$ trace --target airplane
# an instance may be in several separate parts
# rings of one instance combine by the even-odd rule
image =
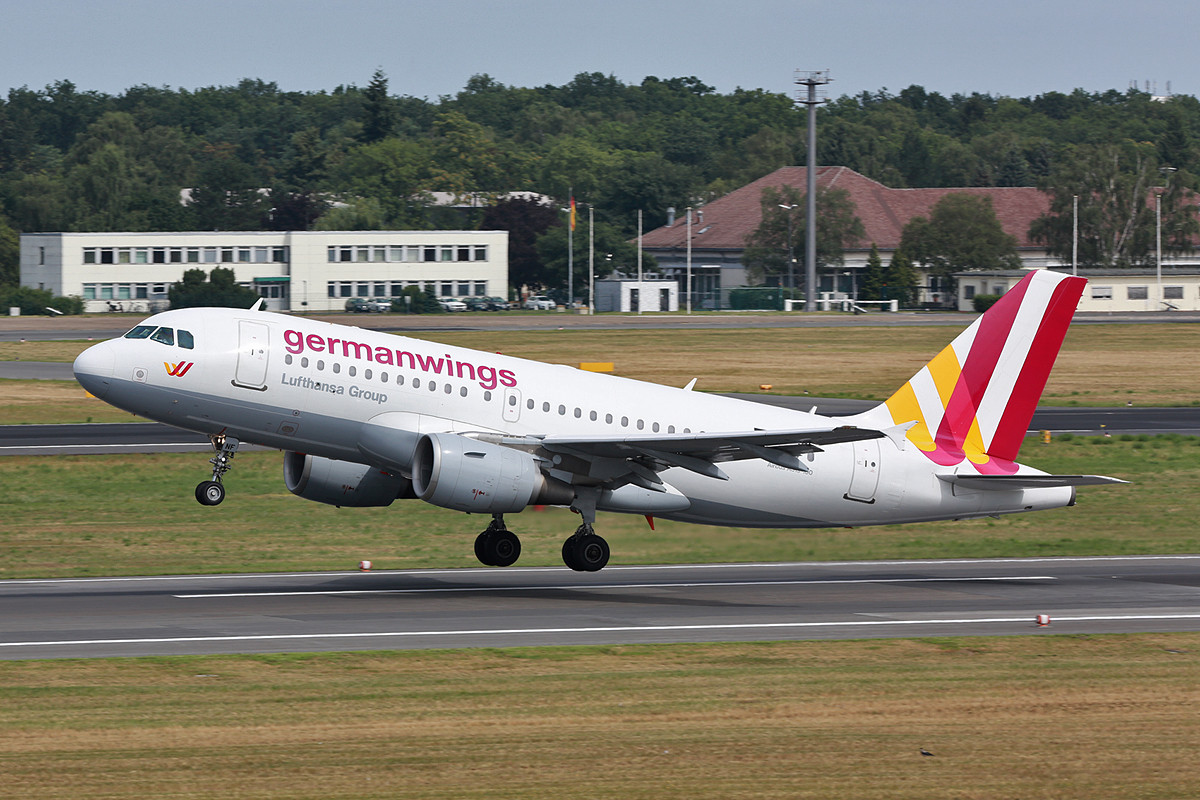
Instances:
[[[89,394],[137,415],[210,436],[215,449],[211,476],[194,490],[199,503],[217,506],[225,497],[223,478],[242,442],[283,450],[284,485],[301,498],[341,507],[386,506],[413,497],[441,507],[491,516],[491,523],[475,538],[475,555],[485,566],[510,566],[520,555],[521,543],[504,518],[534,505],[566,506],[581,516],[581,524],[562,544],[562,560],[575,571],[600,571],[610,560],[610,546],[594,529],[597,511],[621,512],[710,525],[776,528],[848,527],[985,517],[1075,505],[1077,487],[1125,482],[1098,475],[1050,475],[1014,461],[1087,281],[1047,270],[1032,271],[886,400],[857,416],[833,417],[693,391],[695,382],[676,388],[320,321],[252,309],[192,308],[155,313],[118,338],[90,346],[74,362],[74,375]]]

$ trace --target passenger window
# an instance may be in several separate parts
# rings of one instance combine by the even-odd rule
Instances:
[[[166,327],[158,327],[150,338],[154,341],[173,346],[174,344],[174,329]]]
[[[194,349],[194,338],[191,332],[179,328],[178,333],[178,344],[181,348],[188,349]]]
[[[138,325],[125,334],[124,338],[137,339],[148,339],[155,329],[155,326],[142,325]]]

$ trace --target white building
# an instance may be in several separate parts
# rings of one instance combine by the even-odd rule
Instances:
[[[508,296],[508,234],[504,231],[298,231],[286,232],[36,233],[20,235],[20,279],[23,286],[49,290],[57,295],[83,297],[86,312],[111,311],[153,312],[167,308],[167,287],[181,280],[184,271],[198,268],[210,273],[214,267],[233,269],[237,283],[256,289],[272,310],[295,311],[342,310],[348,297],[391,298],[413,285],[434,296]]]
[[[609,278],[595,281],[595,311],[600,312],[655,312],[679,310],[679,287],[677,281],[665,279],[644,279],[640,282],[635,278]]]
[[[1157,270],[1137,269],[1116,270],[1078,269],[1078,275],[1089,280],[1076,310],[1082,312],[1131,312],[1179,310],[1200,311],[1200,270],[1163,267],[1160,280]],[[973,298],[979,294],[1003,295],[1028,273],[1023,270],[969,271],[954,274],[958,284],[958,311],[974,311]],[[1055,270],[1070,274],[1070,268]]]

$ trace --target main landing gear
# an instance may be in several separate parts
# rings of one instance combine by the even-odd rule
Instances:
[[[218,454],[209,461],[213,466],[212,478],[197,485],[195,495],[198,502],[204,505],[213,506],[220,504],[225,499],[225,491],[222,481],[222,476],[232,468],[231,460],[236,453],[239,445],[239,440],[222,434],[214,434],[209,437]]]
[[[501,514],[494,514],[492,523],[477,538],[475,542],[475,555],[480,562],[488,566],[504,567],[512,565],[519,557],[521,550],[520,538],[506,528]]]
[[[576,571],[598,571],[607,565],[610,555],[610,549],[607,541],[594,532],[593,525],[595,518],[595,497],[577,496],[572,509],[583,516],[583,523],[562,545],[562,558],[566,566]],[[521,552],[521,545],[518,537],[506,528],[502,514],[494,514],[492,522],[475,540],[475,555],[480,562],[487,566],[506,567],[516,562]]]

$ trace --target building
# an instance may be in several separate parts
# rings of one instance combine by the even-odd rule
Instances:
[[[238,283],[255,289],[266,301],[267,309],[286,311],[341,311],[350,297],[395,298],[411,285],[437,296],[508,296],[508,234],[504,231],[297,231],[293,232],[44,233],[21,234],[20,284],[84,298],[86,312],[120,311],[153,312],[167,308],[167,289],[189,269],[232,268]]]
[[[640,281],[635,278],[611,278],[595,280],[595,311],[600,312],[658,312],[679,310],[679,285],[675,280],[652,279],[644,278]]]
[[[904,226],[916,216],[930,216],[936,203],[948,194],[968,194],[989,197],[1002,229],[1016,239],[1018,253],[1025,268],[1070,269],[1070,263],[1050,255],[1043,245],[1030,239],[1029,230],[1034,220],[1049,211],[1049,196],[1034,187],[971,187],[894,189],[868,178],[847,167],[817,167],[817,190],[842,189],[847,193],[865,230],[865,237],[845,251],[843,268],[821,274],[819,291],[852,294],[858,272],[865,267],[872,244],[877,246],[885,266],[899,246]],[[692,275],[695,305],[713,307],[714,294],[748,282],[741,260],[747,238],[762,222],[761,201],[763,189],[788,187],[806,192],[806,167],[783,167],[692,212]],[[643,235],[643,248],[657,259],[659,272],[676,278],[683,287],[686,277],[687,220],[684,216]],[[925,278],[920,300],[925,303],[953,304],[956,299],[949,289]],[[797,240],[797,286],[803,288],[803,256]],[[795,212],[799,229],[805,225],[803,208]],[[1191,271],[1199,271],[1200,261],[1190,259]]]
[[[1193,268],[1163,268],[1160,282],[1158,271],[1151,269],[1103,270],[1089,268],[1078,270],[1078,274],[1089,282],[1076,309],[1080,312],[1131,312],[1180,310],[1200,312],[1200,270]],[[975,271],[956,273],[958,288],[958,310],[973,311],[975,295],[1003,295],[1027,273],[1024,269],[999,271]],[[1071,272],[1069,267],[1057,271]]]

